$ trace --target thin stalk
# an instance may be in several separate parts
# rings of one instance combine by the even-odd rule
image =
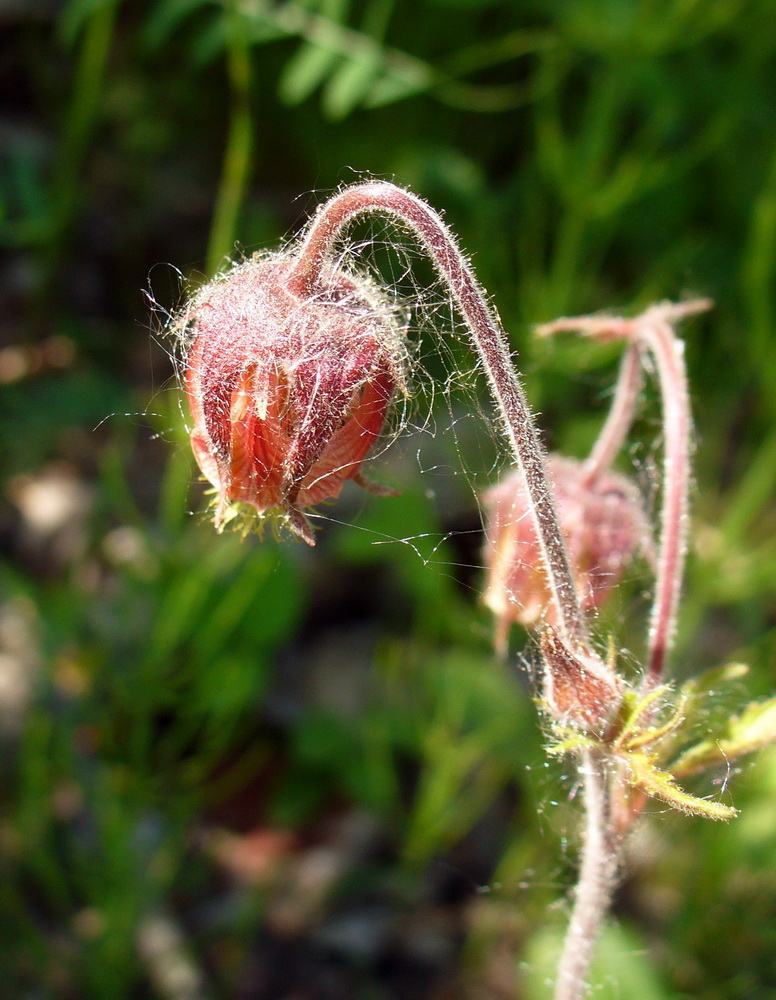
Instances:
[[[590,486],[598,477],[609,469],[622,448],[633,421],[634,413],[643,382],[642,364],[638,345],[630,344],[623,355],[612,404],[604,425],[583,467],[582,486]]]
[[[288,284],[289,290],[301,297],[315,294],[323,284],[326,265],[345,227],[357,217],[378,213],[384,214],[408,228],[423,246],[454,297],[480,358],[501,414],[506,433],[523,476],[550,589],[557,609],[559,630],[572,649],[585,645],[587,634],[586,620],[580,607],[544,464],[544,454],[522,386],[515,372],[502,327],[450,232],[437,214],[423,201],[387,182],[368,182],[347,188],[322,206],[308,228],[298,251],[298,262]]]
[[[654,359],[659,380],[663,414],[664,443],[660,540],[655,593],[650,623],[646,686],[659,684],[675,636],[678,606],[682,584],[687,543],[690,467],[691,418],[683,342],[677,339],[671,326],[661,316],[652,320],[648,312],[640,326],[639,339],[650,351]]]
[[[579,877],[574,893],[574,903],[556,978],[555,1000],[580,1000],[585,995],[594,948],[609,907],[616,882],[618,845],[611,840],[610,808],[607,777],[602,764],[591,751],[585,751],[580,767],[580,773],[583,777],[586,814],[586,822]]]
[[[227,67],[231,98],[231,108],[229,130],[208,244],[206,266],[208,274],[213,275],[233,249],[237,220],[245,196],[252,160],[252,135],[253,127],[250,104],[250,55],[244,29],[239,23],[239,16],[235,1],[231,0],[227,13],[229,34],[227,54]]]
[[[680,319],[710,309],[710,300],[701,299],[678,304],[666,302],[652,307],[634,319],[601,316],[565,318],[543,326],[538,331],[542,336],[567,330],[605,339],[627,339],[634,345],[642,345],[653,357],[660,389],[664,445],[659,553],[657,564],[655,593],[650,620],[645,688],[649,688],[660,682],[675,637],[678,606],[683,579],[687,541],[690,471],[691,414],[683,342],[676,337],[673,327]]]

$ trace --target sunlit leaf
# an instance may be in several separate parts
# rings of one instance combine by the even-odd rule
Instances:
[[[699,798],[686,792],[678,786],[672,775],[655,767],[649,755],[643,754],[633,754],[628,756],[629,779],[631,784],[664,801],[679,811],[715,820],[727,820],[737,816],[737,811],[729,806]]]
[[[686,750],[671,767],[678,774],[683,774],[719,764],[754,752],[776,742],[776,697],[762,702],[753,702],[739,715],[730,720],[724,731],[716,738],[709,738]]]
[[[288,61],[279,81],[278,90],[280,98],[286,103],[292,105],[300,103],[310,96],[326,77],[331,69],[339,60],[339,56],[329,49],[308,43],[301,46],[293,58]]]
[[[371,89],[371,83],[378,72],[380,63],[378,50],[360,53],[359,57],[343,64],[331,78],[325,89],[323,97],[323,106],[325,111],[332,119],[337,120],[344,118],[365,101]]]
[[[342,54],[326,43],[320,31],[314,39],[305,40],[294,55],[289,59],[280,77],[278,88],[281,99],[289,104],[301,103],[320,86],[339,61]],[[344,22],[349,6],[348,0],[329,0],[321,6],[321,15],[331,22],[332,31],[339,24]]]

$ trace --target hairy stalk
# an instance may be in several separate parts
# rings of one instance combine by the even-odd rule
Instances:
[[[574,903],[556,978],[555,1000],[580,1000],[584,996],[595,944],[610,903],[616,880],[618,844],[612,840],[608,780],[603,764],[592,751],[585,751],[580,767],[585,795],[586,821],[579,876],[574,892]]]
[[[550,588],[558,613],[558,624],[564,638],[572,648],[583,646],[587,636],[586,622],[578,600],[562,535],[545,471],[543,451],[523,389],[514,371],[512,360],[501,325],[451,234],[437,213],[421,200],[394,185],[384,182],[365,182],[345,189],[321,207],[309,227],[298,251],[298,261],[288,287],[300,297],[312,296],[319,290],[325,266],[345,227],[357,217],[378,213],[386,215],[410,230],[423,246],[439,273],[447,284],[464,319],[488,379],[519,467],[523,475]]]
[[[640,326],[639,337],[652,354],[658,374],[663,412],[664,443],[660,545],[654,601],[650,623],[646,686],[659,684],[675,636],[678,605],[682,585],[687,542],[690,465],[691,418],[683,342],[677,339],[669,323],[657,307],[654,321],[649,312]]]
[[[692,425],[683,342],[676,337],[673,327],[681,319],[708,310],[712,304],[709,300],[701,299],[677,304],[666,302],[653,306],[634,319],[600,316],[565,318],[542,326],[538,331],[542,336],[567,330],[605,339],[628,339],[633,345],[641,345],[651,354],[655,364],[661,397],[664,446],[659,550],[654,601],[650,619],[647,670],[644,683],[647,689],[660,683],[675,635],[677,613],[683,578],[687,539],[691,433]]]
[[[623,356],[611,407],[605,423],[584,465],[584,473],[581,485],[588,486],[594,482],[596,478],[609,469],[623,446],[633,420],[634,412],[643,381],[641,358],[637,344],[630,344]]]
[[[632,320],[607,317],[585,317],[560,320],[539,328],[542,335],[570,329],[605,339],[622,338],[629,341],[622,365],[611,412],[586,465],[591,479],[609,465],[622,445],[630,425],[641,382],[640,350],[648,351],[653,358],[660,388],[664,442],[660,537],[654,601],[650,622],[645,691],[659,684],[674,637],[687,540],[691,422],[683,344],[675,335],[673,325],[684,317],[708,309],[710,302],[702,300],[675,305],[663,302]],[[616,881],[618,855],[622,839],[637,812],[624,807],[621,782],[615,782],[613,795],[600,763],[589,750],[582,762],[587,820],[579,880],[575,891],[574,906],[558,972],[555,1000],[579,1000],[583,997],[595,940],[605,917]]]

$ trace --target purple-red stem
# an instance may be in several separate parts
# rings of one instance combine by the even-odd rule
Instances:
[[[658,306],[632,322],[621,325],[630,332],[631,341],[625,356],[612,411],[589,461],[611,462],[620,448],[631,419],[640,377],[633,368],[638,359],[638,344],[643,345],[653,356],[659,380],[663,411],[664,445],[660,553],[658,562],[655,597],[650,625],[648,668],[644,686],[649,687],[659,682],[673,640],[682,579],[687,536],[691,419],[683,342],[676,337],[666,315],[670,307]],[[595,941],[607,911],[616,882],[621,833],[616,830],[606,768],[590,750],[584,754],[580,770],[584,781],[586,822],[579,877],[575,889],[574,904],[557,974],[555,1000],[583,1000]]]
[[[589,486],[602,474],[608,471],[623,446],[633,421],[634,412],[643,382],[642,365],[638,344],[630,344],[623,355],[613,400],[605,423],[583,467],[583,475],[581,486]]]
[[[574,892],[574,903],[557,971],[554,1000],[580,1000],[585,995],[595,944],[610,904],[613,890],[616,884],[619,844],[612,840],[611,805],[609,798],[609,783],[605,762],[600,761],[592,751],[588,750],[583,753],[579,771],[583,781],[586,820],[578,880]]]
[[[655,595],[650,623],[648,660],[645,684],[649,687],[659,683],[675,636],[677,613],[682,584],[687,541],[690,456],[691,418],[683,342],[677,338],[667,320],[658,314],[653,320],[648,313],[639,327],[639,339],[650,350],[656,365],[662,402],[664,443],[660,548],[657,567]]]
[[[659,380],[663,414],[664,453],[660,546],[653,608],[650,623],[647,673],[644,682],[646,690],[659,683],[673,639],[684,568],[690,471],[691,417],[682,342],[676,338],[671,322],[709,307],[705,300],[676,306],[660,304],[633,321],[592,317],[561,320],[543,327],[542,333],[577,329],[592,335],[626,337],[630,341],[622,363],[613,405],[600,437],[585,466],[591,479],[611,463],[625,440],[641,382],[639,347],[652,353]],[[584,780],[586,823],[578,882],[575,888],[573,909],[558,969],[555,1000],[581,1000],[585,993],[594,944],[606,913],[616,881],[618,859],[624,828],[619,830],[616,818],[617,799],[612,803],[606,766],[591,752],[585,752],[580,770]]]
[[[300,297],[315,294],[333,250],[345,227],[357,217],[378,213],[386,215],[409,229],[425,248],[437,270],[446,282],[463,316],[499,407],[518,465],[522,472],[551,592],[558,612],[558,624],[563,636],[573,649],[584,645],[587,637],[586,621],[579,603],[545,468],[544,454],[524,392],[516,374],[501,325],[451,234],[436,212],[420,199],[387,182],[367,182],[346,188],[323,205],[311,223],[297,252],[298,261],[289,281],[289,290]]]
[[[706,310],[712,305],[708,300],[697,300],[679,304],[659,303],[632,320],[613,317],[586,317],[561,319],[541,327],[538,332],[542,335],[564,331],[576,331],[604,339],[626,339],[630,341],[629,351],[639,344],[649,351],[654,360],[661,394],[664,455],[663,466],[659,553],[656,572],[655,596],[650,620],[647,665],[644,686],[648,689],[660,682],[675,635],[677,613],[683,578],[687,539],[688,505],[690,474],[691,417],[683,343],[674,333],[673,324],[686,317]],[[622,414],[607,422],[604,433],[616,440]],[[623,413],[629,390],[623,387]],[[610,451],[612,441],[605,441],[600,448]]]

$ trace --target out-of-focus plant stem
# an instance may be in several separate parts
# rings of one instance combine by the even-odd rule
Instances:
[[[208,244],[206,267],[208,275],[214,274],[233,249],[237,218],[243,203],[252,161],[252,136],[253,124],[250,105],[250,54],[245,32],[240,30],[241,15],[237,0],[227,0],[229,37],[227,52],[227,67],[231,102],[229,130]]]
[[[583,780],[586,818],[579,877],[574,893],[574,904],[556,979],[555,1000],[580,1000],[585,995],[593,952],[610,903],[612,891],[615,885],[619,845],[613,840],[606,765],[589,750],[584,755],[580,765],[580,774]]]
[[[79,52],[72,95],[66,114],[56,163],[52,180],[49,222],[44,246],[41,276],[41,291],[39,302],[46,302],[78,206],[81,169],[88,144],[94,129],[104,89],[103,85],[107,63],[113,40],[117,4],[112,2],[98,5],[87,21]]]
[[[659,314],[654,322],[649,317],[642,325],[640,339],[653,356],[660,384],[663,412],[664,448],[660,545],[653,609],[651,613],[646,685],[660,684],[674,640],[687,546],[691,435],[692,425],[683,342],[677,339],[672,326]]]
[[[622,448],[633,420],[634,412],[643,381],[642,364],[637,345],[631,344],[624,353],[611,408],[605,424],[601,431],[589,456],[585,462],[583,484],[589,486],[609,469]]]
[[[539,327],[540,335],[573,330],[595,336],[623,338],[649,352],[653,359],[661,392],[664,451],[659,553],[656,571],[655,595],[651,617],[645,686],[650,687],[660,683],[675,637],[678,606],[683,580],[687,541],[691,438],[692,423],[683,342],[676,337],[673,326],[682,319],[711,308],[710,300],[699,299],[677,304],[667,302],[656,304],[633,320],[608,317],[565,318]],[[622,402],[626,402],[629,391],[626,385]]]

